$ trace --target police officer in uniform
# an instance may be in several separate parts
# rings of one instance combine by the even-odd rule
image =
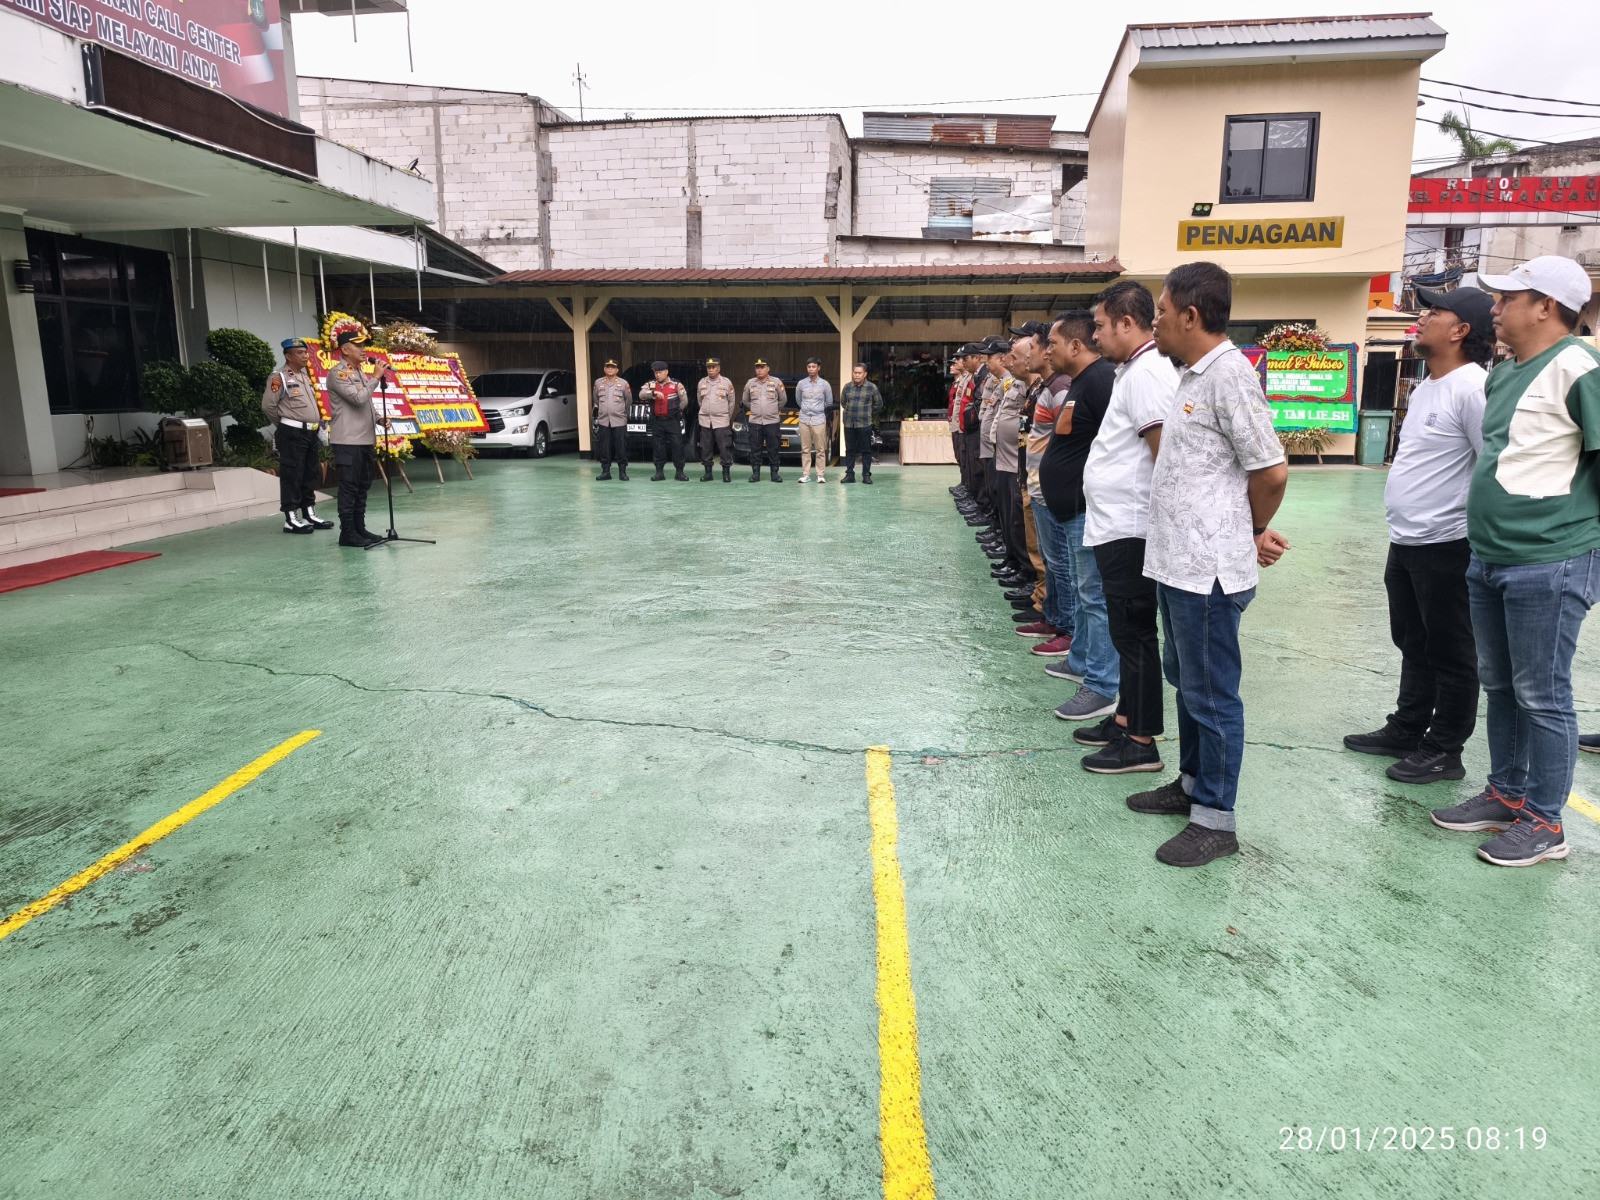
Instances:
[[[359,330],[347,330],[339,334],[336,342],[340,361],[327,376],[327,390],[333,416],[330,439],[339,476],[338,506],[341,546],[361,548],[385,540],[365,528],[364,519],[368,491],[376,472],[376,418],[372,398],[384,380],[385,368],[379,363],[375,375],[366,375],[367,354],[363,346],[367,336]]]
[[[633,398],[631,385],[619,375],[619,364],[614,358],[603,363],[603,376],[593,382],[593,405],[595,428],[594,452],[601,464],[601,472],[596,479],[610,480],[613,460],[618,464],[618,476],[621,481],[628,481],[627,469],[626,428],[629,406]]]
[[[786,400],[786,389],[782,381],[771,377],[769,364],[759,357],[755,363],[756,376],[746,382],[742,400],[749,429],[749,441],[752,473],[749,482],[760,482],[761,461],[764,451],[770,464],[771,481],[780,482],[779,457],[782,441],[781,427],[782,409]]]
[[[284,366],[270,375],[260,401],[264,413],[275,427],[273,441],[278,457],[281,507],[285,517],[284,533],[303,534],[333,527],[333,522],[319,518],[314,509],[313,481],[318,477],[319,430],[323,421],[316,401],[314,384],[308,369],[309,351],[304,339],[292,338],[283,341]]]
[[[680,481],[686,480],[682,420],[686,407],[687,391],[680,382],[670,377],[669,364],[658,359],[650,364],[655,378],[640,388],[639,399],[651,404],[650,432],[653,444],[655,472],[652,481],[664,480],[664,466],[670,452],[675,468],[675,478]]]
[[[734,386],[731,380],[721,375],[719,359],[709,358],[705,363],[707,374],[698,384],[698,433],[703,471],[701,482],[713,480],[712,463],[714,453],[720,455],[723,482],[731,482],[732,446],[731,426],[736,404]]]

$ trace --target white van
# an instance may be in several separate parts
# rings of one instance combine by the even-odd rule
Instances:
[[[473,389],[489,425],[489,432],[471,435],[478,448],[516,450],[529,457],[545,457],[554,443],[578,440],[578,410],[575,373],[565,370],[542,368],[519,368],[487,372],[471,379]]]

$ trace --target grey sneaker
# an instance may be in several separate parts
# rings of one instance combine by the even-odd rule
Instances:
[[[1046,666],[1045,671],[1050,676],[1081,683],[1083,677],[1081,673],[1075,673],[1068,668],[1067,659],[1062,658]]]
[[[1561,825],[1550,823],[1531,813],[1523,813],[1507,831],[1477,848],[1477,855],[1486,862],[1505,867],[1526,867],[1545,860],[1557,860],[1567,857],[1570,847],[1565,841]]]
[[[1149,791],[1132,794],[1126,800],[1127,807],[1136,812],[1155,815],[1189,815],[1193,799],[1184,791],[1180,777]]]
[[[1581,752],[1600,753],[1600,734],[1588,734],[1579,736],[1578,747]]]
[[[1434,810],[1431,814],[1432,822],[1441,828],[1458,831],[1507,830],[1517,821],[1517,811],[1507,804],[1494,789],[1486,787],[1482,792],[1468,800],[1454,806]]]
[[[1105,716],[1116,712],[1116,700],[1102,695],[1085,687],[1080,687],[1076,695],[1070,700],[1054,710],[1054,715],[1058,718],[1067,721],[1081,721]]]

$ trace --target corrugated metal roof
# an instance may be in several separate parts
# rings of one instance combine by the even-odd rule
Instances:
[[[1446,32],[1425,13],[1406,14],[1253,20],[1180,24],[1129,25],[1127,34],[1139,48],[1172,48],[1291,43],[1444,36]]]
[[[901,141],[926,144],[988,145],[1045,148],[1050,146],[1054,117],[1045,115],[900,113],[868,112],[863,114],[863,138],[870,140]]]
[[[957,265],[926,264],[885,266],[732,268],[722,269],[680,268],[648,268],[531,270],[511,272],[486,282],[493,284],[570,285],[665,284],[689,283],[852,282],[859,280],[920,282],[973,279],[1061,277],[1114,278],[1124,270],[1116,260],[1100,262],[1046,263],[1000,263]]]

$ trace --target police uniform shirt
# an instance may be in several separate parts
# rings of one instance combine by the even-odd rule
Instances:
[[[330,443],[341,445],[375,445],[377,416],[373,404],[373,395],[382,379],[382,369],[370,377],[362,370],[342,361],[329,372],[327,379],[328,394],[333,416],[331,426]]]
[[[744,389],[743,402],[748,412],[750,423],[760,425],[778,424],[782,418],[781,413],[786,397],[786,390],[782,381],[769,375],[765,381],[756,376],[748,380]]]
[[[698,385],[698,423],[700,427],[713,428],[730,427],[734,413],[735,401],[735,390],[731,379],[719,375],[715,380],[710,377],[701,378]]]
[[[1009,373],[1003,377],[991,374],[983,381],[980,404],[980,459],[990,459],[994,458],[994,421],[998,401],[1004,391],[1003,384],[1010,381]]]
[[[602,377],[593,382],[593,405],[596,425],[603,427],[619,427],[627,425],[628,407],[632,399],[631,385],[621,377]]]
[[[261,398],[261,407],[268,420],[275,425],[286,419],[318,427],[323,420],[316,402],[314,385],[308,370],[295,370],[285,366],[271,373]]]
[[[1027,388],[1021,380],[1006,380],[1009,385],[995,407],[992,434],[994,442],[994,470],[1005,472],[1016,472],[1019,468],[1021,411],[1027,396]]]

